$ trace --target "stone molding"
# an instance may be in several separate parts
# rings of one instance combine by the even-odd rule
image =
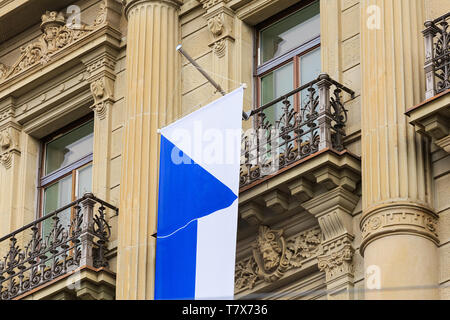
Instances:
[[[302,268],[305,261],[315,258],[317,255],[322,253],[322,234],[320,228],[316,227],[305,231],[285,239],[283,229],[276,230],[262,225],[255,240],[252,244],[252,255],[239,260],[236,264],[235,271],[235,292],[238,293],[247,290],[251,290],[257,285],[261,283],[272,283],[281,279],[290,270]]]
[[[439,240],[437,230],[438,216],[430,209],[424,206],[417,204],[404,202],[404,203],[400,202],[378,206],[364,213],[360,225],[362,233],[362,242],[360,247],[361,255],[364,256],[364,252],[369,243],[382,237],[398,234],[410,234],[424,237],[432,241],[438,246]]]

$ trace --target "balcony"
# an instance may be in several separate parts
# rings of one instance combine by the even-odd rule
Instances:
[[[242,150],[242,160],[240,176],[240,187],[245,189],[263,179],[275,175],[284,169],[309,157],[327,150],[333,150],[341,153],[344,149],[345,125],[347,121],[347,113],[341,96],[342,92],[348,93],[353,100],[355,92],[332,79],[326,74],[321,74],[317,79],[306,84],[251,112],[255,129],[249,130],[244,134]],[[268,121],[267,111],[275,107],[279,107],[282,111],[278,118]]]
[[[410,118],[410,123],[415,126],[416,131],[430,137],[437,146],[450,153],[450,67],[450,30],[449,26],[450,16],[450,12],[432,21],[425,22],[426,29],[423,31],[425,43],[425,67],[424,65],[426,80],[426,100],[420,104],[409,109],[406,113]]]
[[[290,282],[310,277],[318,280],[325,276],[318,270],[325,270],[327,279],[330,283],[338,279],[351,281],[352,277],[349,267],[354,251],[351,245],[354,238],[352,215],[360,198],[358,194],[361,171],[360,158],[345,149],[346,125],[350,111],[345,108],[351,104],[356,92],[334,80],[326,74],[321,74],[318,78],[250,112],[253,123],[252,129],[245,131],[242,141],[239,205],[239,223],[235,281],[236,299],[252,298],[261,293],[273,292]],[[346,260],[337,271],[327,267],[327,259],[346,253]]]
[[[118,214],[117,208],[88,193],[81,198],[1,238],[0,243],[1,256],[0,265],[0,300],[26,299],[33,295],[32,299],[48,298],[67,290],[67,276],[76,275],[76,284],[72,286],[71,298],[105,298],[114,296],[114,274],[108,270],[107,243],[111,235],[111,228],[106,219],[106,210],[111,210]],[[52,289],[42,293],[50,284]]]

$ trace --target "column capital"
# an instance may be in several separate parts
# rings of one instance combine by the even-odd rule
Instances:
[[[363,257],[365,250],[370,242],[374,241],[383,237],[395,234],[408,234],[421,236],[430,240],[438,246],[439,240],[437,232],[438,216],[429,208],[424,203],[423,205],[411,202],[393,202],[377,206],[364,211],[360,224],[362,235],[362,242],[360,245],[360,252]]]
[[[169,5],[173,6],[178,9],[183,3],[183,0],[122,0],[122,2],[124,9],[125,17],[128,18],[128,13],[130,9],[137,5],[155,2],[156,3],[165,3]]]

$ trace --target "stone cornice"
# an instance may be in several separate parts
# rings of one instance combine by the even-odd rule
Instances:
[[[73,62],[79,60],[81,56],[97,47],[103,43],[109,43],[108,45],[114,48],[120,48],[120,33],[116,30],[107,25],[102,25],[77,41],[67,46],[67,50],[60,50],[52,55],[51,60],[46,64],[36,63],[32,65],[26,70],[9,78],[5,81],[0,83],[0,100],[12,94],[16,91],[23,88],[27,85],[36,81],[45,76],[61,72],[61,70],[57,71],[60,68],[68,68],[73,67]],[[71,60],[71,65],[66,62]]]
[[[106,10],[104,2],[102,4],[93,25],[68,25],[62,12],[48,11],[42,15],[41,20],[42,20],[41,27],[42,34],[37,41],[28,44],[21,48],[21,54],[18,60],[10,67],[0,63],[0,83],[4,82],[26,71],[33,66],[40,64],[43,65],[49,63],[53,56],[57,53],[91,33],[96,29],[104,25],[106,21],[105,15]]]

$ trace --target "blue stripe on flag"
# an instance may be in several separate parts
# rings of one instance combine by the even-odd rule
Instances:
[[[197,247],[197,221],[194,221],[185,228],[166,238],[157,239],[156,254],[156,272],[155,299],[159,300],[172,299],[182,300],[195,298],[196,253]]]
[[[172,153],[174,149],[182,155],[182,151],[161,134],[158,216],[156,260],[155,299],[180,299],[195,298],[191,290],[195,289],[195,272],[197,237],[197,219],[208,215],[231,205],[237,197],[228,187],[191,159],[184,154],[184,158],[190,160],[190,164],[185,163],[175,164],[172,160]]]

